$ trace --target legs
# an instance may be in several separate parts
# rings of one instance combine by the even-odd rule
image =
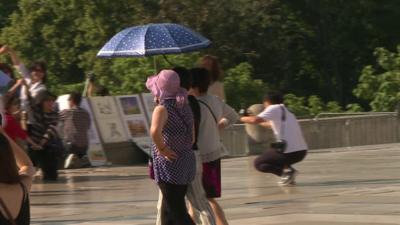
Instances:
[[[298,173],[291,165],[296,163],[302,161],[306,155],[307,151],[306,150],[289,153],[283,154],[285,153],[280,153],[273,149],[269,149],[261,155],[255,159],[254,164],[256,169],[261,172],[267,173],[271,173],[283,177],[279,183],[279,184],[283,185],[294,184],[295,182],[295,178]],[[284,172],[286,168],[287,172]]]
[[[285,157],[283,153],[280,153],[273,149],[269,149],[261,155],[255,159],[254,164],[256,169],[261,172],[274,174],[278,176],[281,176],[286,163]]]
[[[224,213],[222,209],[215,199],[221,196],[221,160],[217,158],[217,160],[205,163],[203,163],[203,186],[210,205],[212,209],[213,213],[215,217],[215,221],[217,225],[228,225],[228,223]]]
[[[164,225],[195,225],[195,224],[190,217],[187,211],[185,200],[185,196],[187,191],[187,185],[179,185],[163,183],[158,183],[159,187],[163,195],[161,207],[161,224]]]
[[[189,184],[187,193],[186,197],[190,204],[189,207],[189,213],[192,217],[195,222],[199,224],[205,225],[216,225],[213,211],[206,196],[203,186],[202,181],[202,165],[200,157],[196,151],[196,175],[194,181],[190,184]]]
[[[34,158],[36,166],[37,166],[42,169],[43,179],[44,180],[57,180],[58,176],[58,170],[57,172],[58,166],[58,162],[57,153],[52,150],[53,149],[47,148],[42,149],[44,150],[31,150],[30,149],[32,158]]]
[[[214,198],[210,198],[208,199],[212,209],[215,216],[216,224],[219,225],[228,225],[228,223],[223,210],[221,207]]]

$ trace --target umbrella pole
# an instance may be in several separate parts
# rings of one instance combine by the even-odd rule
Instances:
[[[153,56],[154,71],[156,75],[158,72],[157,57],[158,56]]]
[[[168,59],[166,55],[163,54],[163,57],[164,59],[170,66],[174,66]]]

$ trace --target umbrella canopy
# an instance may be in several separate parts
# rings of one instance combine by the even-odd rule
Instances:
[[[175,54],[196,51],[208,47],[211,43],[210,41],[201,35],[186,27],[181,25],[170,23],[163,23],[159,24],[152,24],[127,28],[118,33],[107,42],[97,54],[98,57],[141,57],[154,55]]]
[[[0,72],[0,95],[5,94],[3,93],[7,92],[9,83],[10,83],[11,79],[10,77],[1,71]]]

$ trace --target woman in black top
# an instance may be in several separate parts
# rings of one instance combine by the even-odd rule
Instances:
[[[33,165],[29,158],[25,153],[12,139],[7,136],[2,127],[0,127],[0,224],[9,225],[13,224],[12,221],[19,225],[30,225],[30,219],[29,192],[32,183],[32,179],[35,172]]]

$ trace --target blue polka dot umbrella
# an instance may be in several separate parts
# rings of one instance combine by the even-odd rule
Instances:
[[[156,55],[176,54],[196,51],[208,47],[211,43],[210,41],[201,35],[186,27],[181,25],[170,23],[163,23],[159,24],[152,24],[127,28],[118,33],[107,42],[97,54],[98,57],[140,57]]]

